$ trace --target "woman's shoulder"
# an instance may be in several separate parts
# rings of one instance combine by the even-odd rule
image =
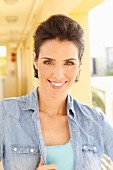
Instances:
[[[87,119],[91,119],[95,121],[102,121],[104,115],[106,115],[100,110],[102,109],[97,110],[99,109],[95,108],[94,107],[84,103],[78,101],[74,99],[73,98],[73,103],[74,109],[79,116],[82,117],[86,118]]]
[[[15,97],[5,98],[0,101],[0,106],[3,105],[14,105],[19,102],[20,102],[24,101],[22,99],[25,97],[23,96],[18,96],[20,97]]]
[[[20,97],[15,97],[5,98],[0,101],[0,114],[7,115],[12,115],[12,114],[16,116],[17,113],[18,115],[19,111],[21,99],[21,95]]]
[[[15,110],[13,109],[17,110],[15,109],[25,110],[34,109],[35,106],[36,108],[37,100],[35,93],[37,92],[31,92],[33,93],[29,93],[27,94],[22,96],[14,97],[6,98],[0,101],[0,109],[2,109],[4,107],[6,111],[9,110]]]
[[[34,102],[34,99],[32,94],[28,94],[24,96],[16,97],[6,98],[0,101],[0,112],[1,116],[11,117],[17,120],[19,120],[23,119],[23,118],[26,114],[26,118],[28,115],[28,118],[30,114],[27,113],[31,113],[30,110],[33,111],[31,110],[35,110],[35,104],[33,104],[37,102]]]
[[[32,97],[34,94],[34,92],[30,93],[20,96],[11,97],[2,99],[0,102],[0,105],[5,105],[3,104],[7,105],[11,105],[10,104],[13,106],[17,103],[17,104],[20,103],[24,103],[24,104],[28,102]]]

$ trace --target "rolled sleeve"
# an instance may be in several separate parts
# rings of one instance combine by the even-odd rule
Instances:
[[[104,148],[104,152],[113,162],[113,123],[110,123],[105,116],[102,115],[102,119],[103,133]]]

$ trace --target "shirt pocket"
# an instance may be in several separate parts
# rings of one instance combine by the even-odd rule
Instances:
[[[19,170],[36,170],[37,167],[39,163],[40,157],[39,150],[38,146],[25,145],[13,144],[11,146],[12,158],[13,156],[14,169]]]
[[[99,147],[96,145],[83,145],[82,148],[83,164],[83,169],[86,170],[90,170],[88,169],[93,170],[100,170],[101,161],[100,150],[101,152],[101,147]]]

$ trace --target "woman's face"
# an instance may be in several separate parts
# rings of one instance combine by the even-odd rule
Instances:
[[[34,59],[34,63],[35,67],[38,71],[38,75],[40,84],[39,87],[39,91],[42,91],[45,96],[48,95],[54,97],[52,98],[57,97],[67,96],[68,91],[72,85],[75,81],[77,74],[79,71],[81,64],[79,61],[78,56],[78,52],[79,54],[78,48],[70,41],[64,40],[66,41],[59,41],[58,39],[54,39],[52,40],[48,40],[41,45],[39,55],[38,61],[35,56]]]

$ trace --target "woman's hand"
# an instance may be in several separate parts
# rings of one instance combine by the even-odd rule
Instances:
[[[57,166],[54,164],[44,165],[42,158],[40,158],[40,161],[37,169],[35,170],[57,170]]]

